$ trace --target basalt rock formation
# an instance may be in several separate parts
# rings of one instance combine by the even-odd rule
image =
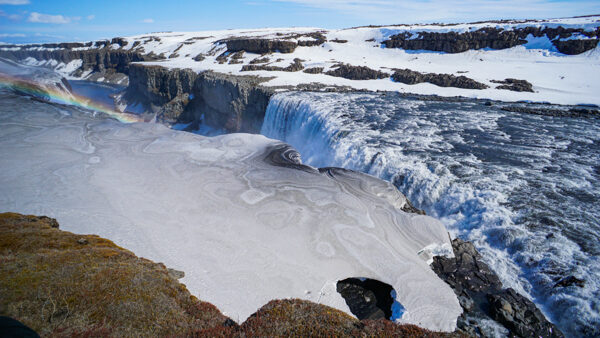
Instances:
[[[292,41],[269,39],[249,38],[235,38],[224,41],[226,43],[228,52],[232,52],[245,51],[250,53],[265,54],[274,52],[289,53],[293,53],[298,45],[296,42]]]
[[[496,89],[502,89],[520,92],[534,92],[532,84],[526,80],[522,80],[510,78],[501,81],[499,80],[491,80],[491,82],[501,84],[501,85],[496,87]]]
[[[559,329],[553,324],[547,320],[533,302],[509,288],[504,288],[498,277],[484,262],[472,243],[456,239],[452,243],[455,258],[435,257],[431,266],[438,276],[449,284],[455,292],[464,311],[458,321],[458,328],[474,335],[481,335],[481,329],[477,323],[483,318],[493,319],[510,331],[511,335],[522,337],[564,337]]]
[[[235,76],[211,72],[196,73],[188,69],[169,69],[158,66],[147,66],[140,64],[133,64],[130,69],[129,79],[130,83],[123,98],[128,103],[134,104],[139,103],[156,114],[159,120],[169,123],[192,123],[197,124],[202,121],[208,125],[231,132],[259,132],[270,97],[274,93],[270,89],[260,86],[259,78]]]
[[[393,81],[399,82],[411,85],[426,82],[434,84],[441,87],[452,87],[468,89],[485,89],[489,86],[464,76],[456,76],[449,74],[422,73],[406,69],[398,69],[391,77]]]
[[[382,79],[387,78],[390,76],[389,74],[372,69],[365,66],[356,66],[345,64],[339,64],[335,66],[334,65],[333,69],[325,73],[326,74],[331,76],[340,77],[352,80],[365,80]]]
[[[548,37],[559,52],[570,55],[580,54],[597,46],[600,33],[600,28],[593,31],[587,31],[581,28],[565,28],[560,26],[555,28],[528,26],[528,27],[505,30],[501,28],[486,27],[473,31],[468,31],[460,33],[451,31],[442,33],[425,31],[414,34],[410,32],[405,32],[391,36],[388,40],[381,42],[387,48],[401,48],[407,50],[422,50],[437,51],[449,53],[460,53],[469,50],[474,50],[486,48],[497,49],[507,49],[527,43],[527,38],[530,34],[534,37]]]

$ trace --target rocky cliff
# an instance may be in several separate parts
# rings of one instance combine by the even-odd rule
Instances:
[[[197,73],[188,69],[169,69],[158,66],[148,66],[141,64],[132,64],[129,70],[129,86],[123,98],[128,104],[141,104],[147,109],[157,114],[158,119],[167,123],[190,123],[194,125],[203,122],[212,127],[224,129],[229,132],[250,132],[255,133],[260,130],[268,102],[274,91],[260,86],[260,79],[255,77],[233,76],[209,71]]]
[[[555,28],[546,28],[530,26],[508,30],[500,28],[486,27],[473,31],[459,32],[455,31],[443,32],[432,32],[424,31],[416,33],[406,32],[394,35],[381,43],[388,48],[401,48],[407,50],[421,50],[438,51],[450,53],[456,53],[487,48],[494,49],[506,49],[528,43],[528,38],[548,38],[559,52],[570,55],[576,55],[595,48],[598,44],[600,32],[600,28],[590,31],[580,28],[566,28],[559,26]]]
[[[120,50],[116,50],[105,47],[99,48],[79,50],[79,43],[65,43],[61,44],[46,44],[40,48],[34,47],[37,45],[28,45],[17,48],[7,48],[0,50],[0,57],[6,58],[15,61],[21,61],[28,58],[32,58],[38,61],[46,61],[53,60],[59,63],[68,64],[72,62],[81,60],[81,64],[71,76],[79,77],[86,73],[90,74],[95,73],[97,78],[102,77],[109,78],[108,82],[123,83],[123,79],[126,79],[129,72],[129,65],[133,62],[157,60],[157,57],[151,54],[145,54],[138,51]],[[54,45],[58,46],[53,48]]]

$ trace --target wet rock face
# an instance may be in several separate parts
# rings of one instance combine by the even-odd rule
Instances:
[[[363,66],[354,66],[346,64],[338,64],[334,69],[324,73],[331,76],[340,77],[353,80],[366,80],[381,79],[388,78],[390,75],[386,73],[382,72]]]
[[[348,278],[337,283],[337,292],[341,294],[352,312],[359,320],[370,319],[390,319],[392,315],[392,305],[394,301],[391,295],[393,288],[389,285],[373,279],[368,279]]]
[[[472,243],[456,239],[452,243],[455,258],[435,257],[431,267],[441,279],[451,286],[457,296],[464,311],[458,321],[459,329],[477,335],[483,334],[477,323],[484,319],[492,319],[510,331],[512,335],[523,337],[564,337],[557,327],[548,321],[534,303],[509,288],[504,288],[498,277],[482,260]]]
[[[441,87],[452,87],[470,89],[485,89],[489,86],[464,76],[456,76],[449,74],[422,73],[406,69],[398,69],[392,76],[392,80],[395,81],[411,85],[426,82],[434,84]]]
[[[298,45],[296,42],[292,41],[250,38],[249,38],[236,38],[225,41],[228,52],[232,52],[245,51],[251,53],[264,54],[276,52],[287,53],[293,53]]]
[[[527,43],[527,38],[530,34],[535,37],[548,37],[561,53],[572,55],[579,54],[596,47],[598,43],[598,30],[590,32],[580,29],[558,27],[554,28],[543,28],[531,26],[512,30],[505,30],[497,28],[482,28],[478,30],[461,33],[455,32],[446,32],[442,33],[432,32],[418,32],[416,37],[411,32],[404,32],[390,37],[390,39],[382,42],[387,48],[400,48],[408,50],[422,50],[437,51],[449,53],[460,53],[469,50],[474,50],[486,48],[497,49],[506,49]],[[573,36],[582,36],[586,39],[563,40]]]
[[[498,294],[488,294],[487,299],[490,305],[489,309],[491,317],[503,325],[513,333],[521,337],[562,337],[562,334],[553,324],[549,323],[534,303],[529,300],[512,289],[508,288],[503,290]]]

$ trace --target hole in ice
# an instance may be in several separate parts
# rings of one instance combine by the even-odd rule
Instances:
[[[337,282],[337,292],[341,294],[353,314],[360,320],[367,319],[385,319],[394,320],[402,317],[405,310],[403,306],[396,300],[396,292],[391,285],[373,279],[363,278],[348,278]]]

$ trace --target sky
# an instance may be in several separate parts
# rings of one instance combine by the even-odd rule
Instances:
[[[285,27],[303,27],[344,28],[365,25],[375,25],[441,22],[445,23],[468,22],[492,19],[530,19],[553,18],[595,14],[600,14],[600,0],[412,0],[195,0],[119,0],[94,1],[90,0],[0,0],[0,43],[28,43],[70,41],[86,41],[163,31],[193,31],[244,28]]]

